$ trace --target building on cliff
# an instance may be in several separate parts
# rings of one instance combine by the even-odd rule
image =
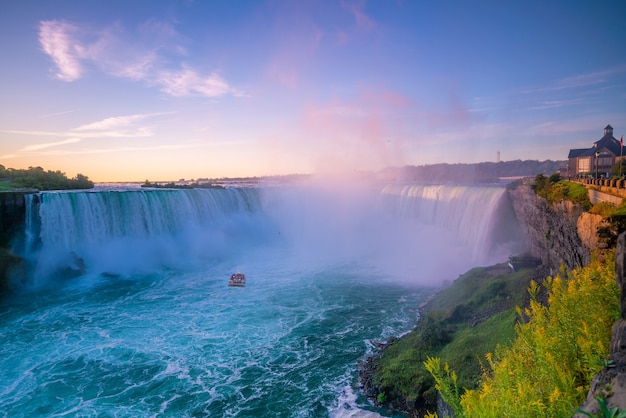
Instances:
[[[607,125],[604,129],[604,134],[602,138],[595,142],[591,148],[577,149],[570,149],[568,157],[568,176],[581,176],[586,175],[610,177],[611,172],[615,164],[626,157],[626,153],[624,153],[623,140],[618,140],[613,137],[613,127]]]

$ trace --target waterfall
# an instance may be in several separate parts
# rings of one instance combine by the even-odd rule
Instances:
[[[188,223],[202,224],[212,220],[222,219],[231,214],[243,211],[251,211],[258,208],[258,199],[255,189],[228,189],[224,190],[210,189],[186,190],[113,191],[93,192],[49,192],[39,194],[39,219],[41,224],[39,236],[44,246],[54,246],[71,250],[80,245],[102,243],[111,239],[123,237],[147,238],[180,231]],[[27,231],[33,235],[35,221],[32,216],[28,218]]]
[[[27,199],[25,256],[34,266],[34,276],[42,278],[52,275],[81,275],[88,271],[94,274],[129,274],[152,271],[159,266],[182,266],[196,261],[231,257],[237,253],[249,253],[254,247],[269,248],[278,243],[290,249],[294,256],[304,256],[315,262],[347,262],[351,260],[370,260],[382,269],[397,270],[400,276],[419,270],[428,275],[444,276],[450,274],[447,267],[463,268],[485,262],[499,261],[512,252],[509,243],[515,241],[515,222],[505,188],[438,185],[394,185],[381,188],[359,187],[324,188],[320,187],[275,187],[175,190],[113,190],[66,192],[42,192]]]
[[[438,225],[456,234],[459,238],[473,249],[473,255],[479,258],[482,252],[493,250],[495,246],[505,241],[516,240],[518,233],[515,227],[516,223],[505,188],[498,186],[463,186],[441,185],[388,185],[381,191],[384,196],[392,197],[389,201],[391,208],[399,217],[414,218],[426,224]],[[504,235],[497,229],[508,229]]]
[[[136,270],[149,269],[156,264],[167,265],[183,263],[196,256],[205,257],[233,250],[237,242],[245,239],[240,225],[250,224],[250,218],[260,209],[258,190],[254,188],[232,188],[228,189],[160,190],[121,190],[66,192],[43,192],[29,198],[26,203],[26,257],[34,261],[37,276],[45,276],[57,271],[81,273],[84,263],[100,272],[125,273]]]

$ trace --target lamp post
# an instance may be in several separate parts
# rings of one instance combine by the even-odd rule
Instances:
[[[596,165],[595,163],[596,169],[596,179],[598,179],[598,163],[599,153],[600,155],[599,151],[596,151],[595,153],[596,161]]]

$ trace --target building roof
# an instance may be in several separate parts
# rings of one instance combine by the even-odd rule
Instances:
[[[608,124],[604,129],[605,135],[597,141],[595,141],[593,147],[586,149],[570,149],[568,158],[591,157],[595,156],[595,152],[605,150],[616,156],[620,156],[625,154],[621,146],[620,141],[613,137],[613,128]]]
[[[589,150],[585,148],[586,149],[570,149],[568,156],[568,158],[576,158],[582,156],[580,155]]]
[[[620,155],[620,142],[612,136],[612,127],[611,129],[611,133],[606,134],[599,140],[594,143],[594,148],[598,149],[605,148],[611,152],[615,155]]]

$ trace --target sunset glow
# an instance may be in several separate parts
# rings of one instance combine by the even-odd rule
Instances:
[[[595,2],[532,2],[316,1],[43,1],[27,1],[0,3],[0,49],[3,59],[0,68],[0,164],[13,168],[39,166],[73,175],[81,173],[96,181],[154,181],[204,178],[376,170],[390,166],[475,162],[518,159],[565,160],[569,149],[588,147],[601,137],[604,126],[612,124],[617,139],[626,132],[626,4],[621,1]]]

